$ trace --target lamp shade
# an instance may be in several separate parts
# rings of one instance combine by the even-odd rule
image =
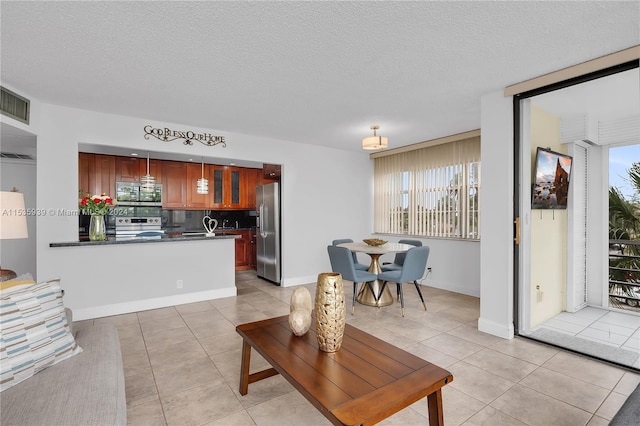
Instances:
[[[373,150],[384,149],[388,147],[388,138],[381,136],[373,136],[362,139],[362,149],[369,150]]]
[[[383,149],[387,148],[388,144],[388,137],[378,136],[376,132],[381,127],[377,125],[373,125],[369,127],[373,132],[373,136],[367,137],[362,139],[362,149],[367,150],[376,150]]]
[[[19,239],[28,238],[27,223],[27,217],[25,209],[24,194],[17,192],[8,192],[2,191],[0,194],[0,239]]]
[[[204,163],[202,160],[201,178],[197,180],[197,186],[196,190],[197,194],[200,194],[204,195],[208,194],[208,181],[204,176]]]
[[[197,186],[196,190],[197,194],[208,194],[208,180],[204,177],[197,180]]]
[[[150,176],[149,167],[149,154],[148,152],[147,159],[147,171],[146,175],[141,178],[141,182],[140,189],[141,191],[147,193],[156,191],[155,190],[155,179],[151,174]]]

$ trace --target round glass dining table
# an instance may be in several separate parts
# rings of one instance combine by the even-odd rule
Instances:
[[[372,246],[363,242],[342,243],[337,246],[349,248],[352,252],[360,252],[365,253],[370,256],[371,262],[368,271],[377,274],[382,273],[379,259],[383,254],[405,252],[414,247],[413,245],[397,243],[386,243],[380,246]],[[366,285],[361,286],[356,300],[362,304],[370,306],[386,306],[393,304],[393,297],[387,285],[383,294],[379,293],[382,286],[382,281],[375,279],[371,284],[371,288]],[[372,290],[375,294],[380,294],[377,301]]]

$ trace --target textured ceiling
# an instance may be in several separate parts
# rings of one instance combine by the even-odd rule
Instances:
[[[391,148],[480,128],[480,95],[524,80],[640,44],[640,1],[582,2],[156,2],[18,2],[0,1],[2,84],[48,103],[209,128],[360,151],[360,139],[370,134],[369,125],[380,124],[380,134],[389,137]]]

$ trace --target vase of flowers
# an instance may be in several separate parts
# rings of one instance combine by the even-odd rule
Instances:
[[[89,228],[89,239],[92,241],[102,241],[106,239],[106,230],[105,215],[107,215],[110,207],[114,205],[113,199],[103,193],[102,195],[84,196],[80,202],[80,208],[83,214],[90,214],[91,216]]]

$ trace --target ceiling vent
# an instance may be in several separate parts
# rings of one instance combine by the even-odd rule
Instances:
[[[15,160],[28,160],[32,161],[36,159],[32,156],[27,154],[9,153],[5,152],[0,152],[0,158],[10,159]]]
[[[30,101],[27,99],[14,93],[3,87],[0,87],[0,112],[5,115],[29,125],[30,105]]]

